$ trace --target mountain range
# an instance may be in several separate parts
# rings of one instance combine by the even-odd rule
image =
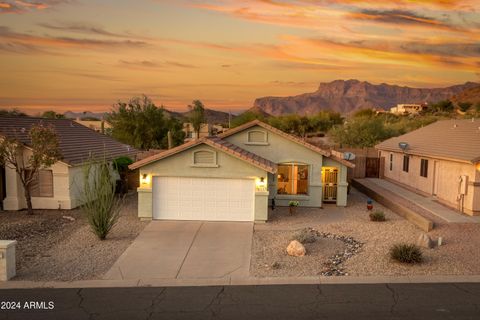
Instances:
[[[320,83],[319,88],[315,92],[285,97],[264,97],[256,99],[253,107],[269,114],[276,116],[287,114],[311,115],[317,113],[322,110],[330,110],[346,114],[354,112],[361,109],[370,108],[378,108],[386,110],[401,103],[433,103],[460,95],[466,90],[479,87],[480,83],[468,82],[458,85],[442,88],[415,88],[395,85],[391,85],[384,83],[377,85],[365,81],[353,80],[336,80],[328,83]]]

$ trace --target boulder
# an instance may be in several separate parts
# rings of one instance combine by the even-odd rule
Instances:
[[[288,255],[297,257],[304,256],[305,256],[306,252],[306,250],[304,246],[298,241],[296,240],[292,240],[294,241],[291,241],[286,250]]]
[[[427,234],[423,233],[424,234],[421,234],[417,240],[417,245],[421,247],[430,249],[434,247],[434,244],[432,240]]]

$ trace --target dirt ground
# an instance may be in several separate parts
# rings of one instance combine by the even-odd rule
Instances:
[[[36,210],[34,215],[27,215],[25,211],[0,211],[0,239],[17,240],[17,275],[14,280],[50,281],[57,280],[67,281],[89,279],[97,279],[108,270],[144,227],[148,223],[139,221],[136,214],[137,194],[132,194],[126,197],[118,222],[104,241],[99,241],[91,231],[85,217],[80,209],[68,210]],[[74,217],[74,221],[62,218],[62,216]]]
[[[297,258],[286,256],[286,247],[294,231],[309,227],[320,231],[353,238],[363,244],[361,250],[341,264],[345,272],[352,276],[386,275],[390,276],[401,275],[480,275],[480,251],[478,245],[480,241],[480,224],[469,224],[437,223],[435,229],[427,234],[435,241],[442,236],[444,245],[430,249],[422,249],[424,262],[417,265],[405,265],[392,261],[389,256],[389,250],[394,243],[414,243],[423,232],[412,224],[378,203],[374,203],[374,210],[383,210],[388,221],[382,222],[373,222],[369,220],[366,205],[367,197],[353,188],[349,196],[349,205],[345,209],[327,204],[323,209],[315,208],[299,208],[295,215],[290,215],[287,208],[278,208],[270,213],[270,221],[265,224],[255,225],[250,272],[255,276],[319,276],[326,258],[334,251],[341,253],[342,247],[319,243],[317,248],[308,252],[306,256]],[[275,262],[279,262],[280,268],[277,263],[273,269],[272,266]]]

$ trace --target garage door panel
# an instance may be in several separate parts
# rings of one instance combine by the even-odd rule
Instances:
[[[170,177],[154,177],[152,194],[153,200],[153,215],[154,219],[176,220],[200,220],[223,221],[252,221],[254,208],[254,180],[238,179],[196,178]]]

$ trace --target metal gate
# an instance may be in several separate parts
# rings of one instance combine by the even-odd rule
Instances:
[[[322,174],[323,196],[323,201],[328,202],[335,202],[337,198],[337,190],[338,172],[338,168],[332,167],[323,167],[322,170]]]

